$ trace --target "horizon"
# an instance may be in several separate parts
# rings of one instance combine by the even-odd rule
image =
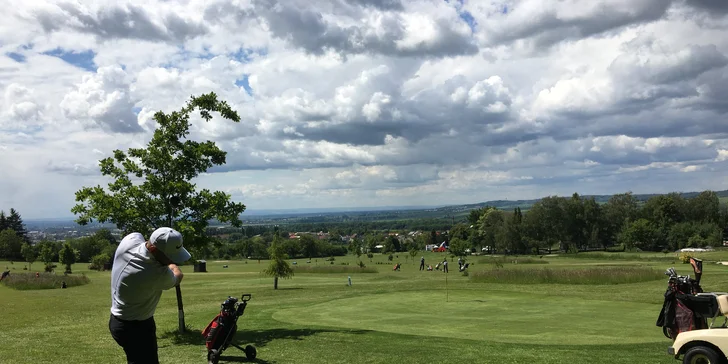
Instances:
[[[454,207],[469,205],[482,205],[500,201],[517,202],[525,202],[536,201],[549,196],[569,197],[574,193],[566,195],[548,195],[535,198],[509,199],[508,198],[464,203],[454,203],[438,205],[415,205],[403,206],[399,205],[383,206],[364,206],[342,207],[316,207],[268,209],[246,209],[240,216],[245,217],[247,213],[257,217],[278,216],[306,214],[327,213],[368,212],[407,210],[421,210]],[[597,196],[602,197],[631,192],[634,196],[657,195],[662,195],[670,193],[675,193],[686,194],[703,192],[707,190],[700,191],[678,191],[656,192],[643,192],[626,191],[609,194],[584,194],[574,191],[582,197],[588,197]],[[36,222],[45,221],[74,221],[77,217],[72,215],[57,217],[31,217],[27,218],[23,217],[24,221],[32,221]],[[711,191],[718,193],[728,191],[728,189],[723,190],[709,189]]]
[[[193,179],[199,188],[226,192],[252,210],[381,208],[387,206],[444,206],[504,199],[534,199],[550,195],[636,193],[718,190],[728,187],[728,41],[728,8],[701,2],[646,0],[624,8],[623,0],[597,0],[589,2],[527,1],[505,4],[459,1],[312,1],[188,2],[151,0],[142,7],[126,2],[62,3],[38,1],[18,3],[1,15],[0,45],[0,150],[0,205],[29,218],[71,215],[76,190],[110,182],[100,174],[98,162],[115,151],[145,146],[155,128],[154,113],[179,110],[191,96],[214,92],[242,116],[238,124],[214,114],[210,123],[192,115],[189,139],[212,140],[227,153],[226,162]]]

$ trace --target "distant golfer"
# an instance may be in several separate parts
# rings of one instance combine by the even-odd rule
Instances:
[[[0,281],[4,280],[4,279],[10,275],[10,270],[5,270],[7,271],[4,271],[0,277]]]
[[[124,237],[115,252],[111,276],[111,295],[112,301],[109,328],[112,337],[124,350],[128,363],[146,363],[155,364],[159,363],[154,313],[163,291],[173,288],[181,282],[183,275],[176,263],[181,263],[192,257],[184,247],[181,233],[171,228],[163,227],[154,231],[148,241],[139,233],[132,233]]]
[[[425,270],[425,260],[423,255],[421,258],[420,267],[419,271],[420,270]]]
[[[442,262],[443,266],[443,271],[444,273],[448,273],[448,264],[447,259],[444,259],[443,264]]]

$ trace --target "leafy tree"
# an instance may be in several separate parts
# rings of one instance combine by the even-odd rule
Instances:
[[[116,149],[113,156],[100,160],[100,168],[103,175],[111,177],[114,181],[108,184],[108,191],[100,186],[83,188],[75,193],[78,204],[70,210],[79,217],[75,221],[83,226],[92,221],[111,222],[126,233],[139,232],[146,236],[158,227],[172,226],[184,234],[186,246],[192,247],[206,245],[209,241],[204,234],[209,221],[213,219],[238,227],[243,226],[239,216],[245,209],[245,204],[230,202],[230,195],[205,189],[198,191],[191,180],[215,165],[223,165],[226,161],[226,152],[219,149],[213,141],[198,142],[186,139],[190,132],[189,115],[197,108],[205,121],[212,120],[211,112],[216,112],[226,119],[239,123],[240,117],[225,101],[219,101],[215,92],[190,98],[185,108],[168,114],[159,111],[153,116],[158,126],[146,148],[131,148],[126,152]]]
[[[348,250],[352,253],[357,256],[358,260],[362,254],[363,243],[360,239],[356,238],[352,238],[349,243]]]
[[[47,266],[50,266],[57,259],[56,254],[57,256],[56,246],[52,241],[45,240],[38,243],[39,257],[42,262]]]
[[[452,256],[457,257],[464,257],[468,254],[466,251],[469,247],[468,241],[457,238],[453,238],[450,242],[449,248],[449,252]]]
[[[557,231],[553,225],[549,223],[549,220],[546,216],[548,212],[543,204],[535,203],[531,208],[523,217],[522,228],[522,235],[525,243],[537,255],[541,248],[547,248],[551,253],[551,247],[555,244],[559,242]]]
[[[667,240],[670,250],[676,250],[681,249],[687,246],[688,241],[692,236],[696,234],[696,228],[694,224],[690,222],[682,222],[684,223],[679,223],[672,226],[669,232]]]
[[[109,244],[114,245],[118,244],[117,240],[109,230],[105,228],[103,228],[95,232],[93,236],[98,240],[104,240],[108,242]]]
[[[385,240],[383,246],[384,244],[383,252],[396,252],[400,251],[400,243],[398,238],[392,235],[389,235]]]
[[[7,219],[7,218],[4,212],[0,210],[0,231],[3,231],[8,228]]]
[[[298,240],[299,249],[303,254],[304,257],[311,258],[319,255],[318,247],[317,242],[311,235],[307,234],[303,234]]]
[[[627,249],[638,248],[642,250],[649,250],[654,249],[657,244],[658,232],[654,225],[649,220],[641,218],[627,225],[621,235],[622,242]]]
[[[626,193],[612,195],[603,208],[604,238],[607,245],[612,245],[617,242],[619,233],[621,232],[625,225],[637,219],[639,214],[638,201],[630,191]]]
[[[492,206],[485,206],[483,207],[478,209],[474,209],[470,211],[466,221],[468,221],[470,225],[475,225],[479,223],[482,216],[486,213],[491,210],[495,210],[496,208]]]
[[[449,234],[449,235],[451,239],[456,238],[458,238],[465,241],[469,240],[471,231],[473,231],[468,227],[469,226],[462,223],[458,223],[450,229]]]
[[[702,223],[719,223],[720,219],[720,203],[718,195],[713,191],[704,191],[687,201],[687,218],[693,222]]]
[[[108,240],[97,235],[93,235],[74,239],[69,241],[73,249],[79,251],[77,262],[90,262],[93,257],[103,252],[108,250],[111,245]]]
[[[36,259],[38,255],[38,252],[37,252],[35,247],[27,243],[23,243],[21,250],[21,254],[22,254],[25,260],[29,264],[28,269],[32,271],[32,264]]]
[[[20,237],[16,234],[14,230],[8,228],[0,232],[0,257],[10,260],[18,260],[22,258],[21,250],[23,242]]]
[[[483,243],[491,249],[495,249],[497,241],[495,236],[502,227],[505,218],[502,211],[495,209],[491,209],[481,216],[478,232],[483,238]]]
[[[281,245],[281,241],[277,233],[268,250],[271,261],[269,266],[263,271],[266,275],[274,278],[274,289],[278,289],[278,281],[280,277],[286,279],[294,276],[294,272],[286,260],[286,254]]]
[[[63,246],[59,253],[59,258],[61,264],[65,265],[65,272],[70,274],[72,271],[71,265],[76,262],[76,253],[70,244],[71,243],[65,242]]]
[[[414,262],[415,256],[417,255],[419,251],[417,249],[413,248],[409,250],[409,254],[413,261],[414,264]]]

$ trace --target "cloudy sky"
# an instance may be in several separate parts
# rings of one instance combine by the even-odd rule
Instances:
[[[228,154],[226,165],[198,178],[197,186],[226,191],[252,209],[435,205],[543,197],[549,195],[664,192],[728,189],[728,2],[724,0],[442,0],[233,0],[48,2],[35,0],[6,4],[0,16],[0,209],[17,208],[25,218],[70,217],[76,189],[110,182],[99,174],[98,161],[117,149],[144,146],[154,128],[153,112],[178,110],[190,96],[215,91],[241,114],[241,123],[194,120],[193,139],[216,141]]]

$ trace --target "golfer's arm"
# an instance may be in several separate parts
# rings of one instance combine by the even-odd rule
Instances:
[[[169,268],[173,273],[175,277],[176,281],[176,284],[174,285],[179,285],[181,281],[183,278],[183,274],[179,268],[176,264],[169,264]]]

